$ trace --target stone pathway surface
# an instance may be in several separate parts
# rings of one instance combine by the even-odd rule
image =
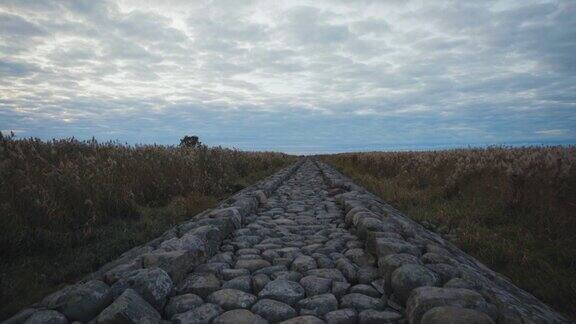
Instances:
[[[403,317],[398,311],[388,306],[382,283],[377,280],[376,259],[363,250],[364,244],[354,235],[344,228],[343,211],[331,196],[319,170],[311,161],[303,165],[296,174],[277,190],[257,213],[248,217],[248,225],[236,231],[230,239],[224,241],[219,252],[205,264],[198,267],[178,289],[178,295],[171,298],[167,307],[177,309],[180,314],[170,316],[175,323],[206,323],[213,318],[216,323],[284,322],[289,323],[322,323],[324,319],[331,323],[373,323],[392,322]],[[202,299],[204,303],[199,307],[193,302],[186,304],[181,301],[188,300],[195,301]],[[199,319],[199,308],[207,315]]]
[[[267,179],[238,193],[221,204],[170,230],[155,240],[129,251],[76,285],[64,288],[17,314],[6,323],[64,323],[71,322],[108,323],[300,323],[427,323],[481,324],[500,323],[569,323],[566,319],[500,275],[492,271],[436,234],[428,231],[323,163],[307,159],[281,171]]]

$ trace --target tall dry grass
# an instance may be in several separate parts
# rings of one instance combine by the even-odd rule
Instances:
[[[73,139],[52,140],[47,142],[36,139],[18,139],[0,134],[0,274],[0,318],[46,293],[64,282],[76,280],[80,276],[97,268],[132,246],[146,242],[173,225],[214,204],[218,200],[293,162],[295,158],[281,153],[263,152],[245,152],[217,147],[182,148],[173,146],[147,145],[129,146],[113,142],[81,141]]]
[[[323,159],[397,208],[424,225],[443,234],[469,253],[510,278],[517,284],[560,310],[574,317],[576,313],[576,231],[576,146],[565,146],[512,148],[499,147],[422,152],[386,152],[350,153],[322,156]]]

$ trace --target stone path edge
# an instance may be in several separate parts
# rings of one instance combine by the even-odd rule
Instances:
[[[436,233],[430,231],[397,210],[372,193],[360,186],[328,164],[314,159],[332,193],[345,212],[345,221],[347,228],[365,242],[366,250],[378,258],[378,269],[383,278],[389,282],[394,269],[385,268],[390,265],[384,260],[387,255],[410,252],[406,250],[409,246],[417,246],[416,254],[427,263],[436,263],[453,262],[461,271],[460,276],[473,285],[474,290],[478,291],[489,303],[498,307],[494,311],[499,317],[498,323],[573,323],[532,295],[516,286],[506,277],[492,270]],[[410,313],[414,313],[418,297],[415,289],[407,299],[405,312],[410,322],[414,320]],[[398,240],[407,242],[408,246],[398,246],[390,236],[399,235]],[[377,224],[366,219],[378,219]],[[403,308],[402,302],[398,304],[399,308]],[[442,262],[432,259],[439,258]]]
[[[23,323],[35,316],[34,320],[46,320],[58,322],[75,321],[87,322],[92,320],[105,308],[113,302],[109,296],[110,285],[119,280],[125,275],[139,269],[155,269],[165,272],[164,276],[168,290],[175,288],[188,271],[206,261],[216,252],[222,241],[237,229],[242,228],[245,223],[244,217],[255,211],[288,179],[298,170],[306,159],[301,159],[270,176],[241,190],[232,196],[220,202],[215,208],[206,210],[194,216],[189,220],[168,230],[155,239],[129,250],[116,259],[104,265],[98,270],[88,275],[75,284],[67,286],[45,297],[41,301],[23,309],[2,323],[8,324]],[[141,298],[136,294],[135,298]]]

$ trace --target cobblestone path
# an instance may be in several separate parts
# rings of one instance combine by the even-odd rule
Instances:
[[[178,294],[168,302],[166,317],[177,323],[206,323],[214,318],[214,323],[324,323],[397,323],[403,320],[402,308],[386,295],[385,281],[379,278],[375,258],[364,251],[364,243],[345,228],[344,212],[331,196],[319,168],[309,160],[268,199],[256,214],[247,217],[248,225],[236,231],[230,239],[224,241],[219,252],[205,264],[196,268],[177,289]],[[490,323],[491,319],[485,314],[470,310],[468,316],[480,323]]]
[[[538,300],[463,252],[436,234],[428,231],[324,164],[306,159],[238,193],[218,206],[168,231],[155,240],[127,252],[77,285],[66,287],[15,315],[8,323],[66,323],[70,322],[107,323],[301,323],[397,323],[452,324],[529,323],[569,323],[566,319]]]

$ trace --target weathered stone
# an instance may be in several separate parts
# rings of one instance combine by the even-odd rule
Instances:
[[[440,279],[440,283],[442,284],[447,282],[452,279],[457,277],[461,275],[459,269],[451,265],[439,263],[434,263],[436,264],[427,264],[424,266],[432,271],[437,274]]]
[[[202,264],[194,268],[194,272],[199,273],[213,273],[219,277],[221,277],[221,274],[223,270],[231,268],[229,264],[225,262],[210,262],[208,263]]]
[[[327,293],[331,291],[332,284],[332,280],[316,276],[306,276],[299,281],[300,285],[304,288],[306,292],[306,296],[310,297],[316,295]]]
[[[269,282],[259,294],[259,298],[265,298],[272,299],[288,303],[288,304],[293,305],[299,300],[305,297],[305,291],[303,287],[298,283],[282,279],[280,279]]]
[[[274,250],[266,250],[261,253],[262,258],[263,258],[274,265],[276,265],[274,262],[275,260],[280,258],[278,253]],[[289,262],[291,262],[291,260],[289,259],[285,259]]]
[[[379,219],[372,217],[363,217],[358,220],[356,227],[357,231],[356,230],[357,234],[360,239],[366,239],[367,233],[370,231],[378,232],[382,232],[390,229],[390,227],[386,225],[386,223]]]
[[[280,265],[276,265],[274,266],[270,266],[263,268],[259,269],[255,271],[254,272],[255,275],[260,274],[265,274],[269,276],[270,276],[274,273],[288,270],[286,266]]]
[[[344,276],[348,282],[356,282],[357,278],[357,266],[356,266],[346,258],[343,257],[338,259],[335,262],[336,267]]]
[[[323,254],[315,258],[319,269],[320,268],[324,269],[329,268],[334,268],[335,266],[333,260]]]
[[[275,323],[283,321],[293,317],[297,317],[297,313],[295,309],[289,305],[276,300],[268,299],[260,299],[256,304],[252,306],[251,310],[252,312],[261,316],[270,322]]]
[[[187,234],[179,238],[172,238],[161,243],[159,249],[167,251],[180,251],[184,250],[190,253],[194,256],[200,258],[205,258],[208,254],[208,248],[206,244],[202,238],[195,235]]]
[[[362,324],[398,323],[399,323],[403,316],[399,313],[391,311],[363,310],[365,311],[360,312],[359,317],[359,323]],[[448,323],[447,321],[443,323]]]
[[[142,267],[142,262],[134,260],[134,261],[126,263],[120,264],[111,269],[104,274],[104,282],[111,285],[123,277],[128,273],[134,270],[141,269]]]
[[[409,254],[403,253],[398,254],[391,254],[384,257],[380,257],[378,260],[378,266],[380,275],[384,277],[388,289],[391,285],[391,278],[392,274],[396,269],[405,264],[422,264],[420,260],[416,256]]]
[[[257,274],[252,277],[252,286],[253,292],[257,294],[271,281],[269,277],[267,275],[263,274]]]
[[[370,309],[381,310],[385,309],[386,305],[383,300],[365,295],[357,293],[351,293],[346,295],[341,298],[341,307],[346,308],[352,308],[361,311],[361,310]]]
[[[323,245],[319,243],[315,243],[315,244],[306,245],[301,249],[303,253],[308,254],[308,255],[313,253],[314,251],[323,246]]]
[[[21,310],[3,322],[3,324],[18,324],[23,323],[33,314],[39,311],[38,309],[32,308],[26,308]]]
[[[245,309],[236,309],[234,310],[230,310],[220,315],[214,319],[213,324],[266,324],[268,323],[265,319],[260,316],[253,313]]]
[[[256,270],[271,266],[270,262],[267,261],[263,259],[247,259],[249,260],[243,259],[245,260],[238,260],[235,265],[236,270],[237,269],[246,269],[252,272],[256,271]]]
[[[265,193],[261,190],[258,190],[254,192],[254,195],[258,201],[259,204],[262,205],[266,204],[267,202],[267,197]]]
[[[420,258],[423,263],[427,264],[431,264],[440,263],[454,265],[458,263],[452,258],[446,255],[435,253],[429,252],[425,254]]]
[[[247,293],[252,293],[252,278],[249,276],[240,276],[242,277],[237,277],[227,282],[222,285],[222,288],[234,289],[246,292]]]
[[[263,258],[259,255],[255,254],[247,254],[243,255],[239,255],[237,258],[237,260],[260,260]]]
[[[435,273],[423,266],[415,264],[405,264],[393,272],[391,279],[391,284],[394,294],[400,301],[405,302],[408,298],[411,291],[416,288],[426,286],[436,286],[440,284],[440,279]]]
[[[168,319],[172,318],[174,315],[186,312],[195,308],[203,304],[203,300],[200,296],[192,294],[186,294],[182,295],[179,295],[171,298],[168,302],[164,310]]]
[[[128,288],[133,289],[151,305],[158,310],[162,310],[168,296],[171,292],[173,283],[169,275],[163,270],[159,268],[152,268],[148,269],[141,269],[131,272],[128,276],[117,281],[112,287],[113,294],[118,295]]]
[[[237,208],[233,207],[228,207],[230,208],[225,208],[216,210],[211,213],[216,217],[221,218],[223,218],[229,220],[231,224],[232,224],[234,229],[239,229],[242,225],[242,217],[240,213]]]
[[[333,294],[325,294],[317,295],[303,299],[297,302],[297,306],[300,311],[300,315],[313,315],[319,317],[323,317],[327,313],[336,310],[338,307],[338,302],[336,298]]]
[[[280,271],[282,272],[277,272],[272,274],[272,276],[271,276],[273,280],[280,279],[284,279],[286,280],[298,282],[302,277],[302,276],[299,272],[293,271]]]
[[[179,314],[175,315],[172,319],[172,323],[177,324],[209,324],[218,316],[225,311],[219,306],[214,304],[207,303],[200,306],[184,313]]]
[[[348,308],[344,309],[341,309],[330,312],[325,315],[326,323],[329,324],[356,324],[358,317],[356,310]]]
[[[234,257],[232,252],[222,252],[216,254],[207,261],[211,263],[214,262],[222,262],[232,265],[234,261]]]
[[[370,285],[362,284],[357,284],[359,285],[352,286],[350,289],[350,293],[358,293],[372,297],[376,298],[380,298],[382,294],[378,292],[375,288]]]
[[[248,309],[257,301],[257,297],[253,295],[240,290],[232,289],[224,289],[214,292],[207,297],[207,302],[217,304],[225,310],[230,310],[239,308]]]
[[[207,249],[206,254],[208,256],[214,255],[217,251],[223,237],[221,230],[217,227],[213,225],[204,225],[206,226],[201,226],[194,229],[187,235],[191,235],[199,237],[203,240]]]
[[[243,249],[238,249],[240,250],[236,251],[236,254],[240,256],[241,255],[258,255],[260,252],[260,250],[253,248],[245,248]]]
[[[42,310],[40,311],[34,312],[31,316],[27,318],[24,324],[67,324],[68,322],[64,315],[54,310]]]
[[[110,287],[101,281],[93,280],[80,285],[79,285],[69,293],[66,296],[61,307],[59,309],[68,319],[86,322],[97,316],[102,310],[112,302],[112,297]]]
[[[466,280],[459,278],[453,278],[444,284],[443,288],[459,288],[470,289],[474,290],[476,288],[473,284]]]
[[[351,286],[349,283],[345,282],[340,282],[334,281],[332,284],[331,292],[338,298],[342,297],[343,296],[348,293],[348,291]]]
[[[97,318],[97,323],[102,324],[133,323],[141,323],[147,321],[155,322],[159,321],[161,317],[160,314],[133,289],[126,289],[116,300],[99,314]]]
[[[359,268],[356,272],[356,278],[358,283],[363,284],[370,284],[370,283],[378,278],[378,271],[376,268],[372,267],[365,267],[363,268]]]
[[[229,280],[233,279],[237,277],[245,276],[249,276],[250,275],[250,271],[246,269],[223,269],[221,273],[222,278],[225,280]]]
[[[195,266],[204,261],[204,257],[197,256],[190,252],[185,250],[177,250],[169,251],[157,250],[142,256],[142,260],[144,268],[150,268],[157,267],[166,271],[170,276],[174,282],[179,282],[184,278],[185,274],[191,270]]]
[[[494,324],[494,321],[487,315],[481,312],[472,309],[450,306],[442,306],[433,308],[427,311],[422,318],[421,324],[442,324],[446,323],[457,324]]]
[[[472,290],[456,288],[455,289],[434,287],[421,287],[414,290],[410,296],[406,304],[406,313],[409,321],[415,323],[420,323],[425,313],[433,308],[441,306],[454,306],[472,309],[485,312],[489,310],[490,306],[480,294]]]
[[[373,214],[366,208],[362,206],[352,207],[346,214],[345,217],[345,222],[347,226],[355,226],[354,222],[353,221],[357,214],[364,213],[368,216],[371,217],[377,217],[377,215]]]
[[[372,266],[375,262],[373,257],[365,252],[363,249],[359,248],[352,248],[354,249],[350,249],[344,253],[345,256],[358,266],[361,267]]]
[[[309,315],[305,315],[305,316],[294,317],[294,318],[284,321],[278,324],[322,324],[326,323],[322,320],[314,316]]]
[[[400,232],[392,232],[388,231],[384,232],[374,231],[368,231],[366,237],[366,241],[365,243],[366,251],[371,254],[376,255],[376,239],[379,238],[388,238],[400,240],[404,240],[403,236],[398,233]]]
[[[300,255],[302,256],[299,256],[295,259],[294,260],[291,265],[291,270],[300,272],[304,272],[312,269],[316,269],[317,265],[315,259],[309,256],[304,255]]]
[[[210,294],[215,291],[219,290],[221,286],[220,280],[212,273],[193,273],[188,275],[184,280],[179,286],[177,290],[179,294],[191,293],[198,295],[203,298],[205,298]]]
[[[419,248],[416,246],[403,240],[396,239],[390,238],[376,238],[374,244],[377,256],[382,258],[391,254],[397,254],[404,253],[413,255],[419,257],[421,253]]]
[[[346,282],[346,279],[340,270],[336,269],[313,269],[308,271],[307,270],[306,275],[312,275],[340,282]]]

